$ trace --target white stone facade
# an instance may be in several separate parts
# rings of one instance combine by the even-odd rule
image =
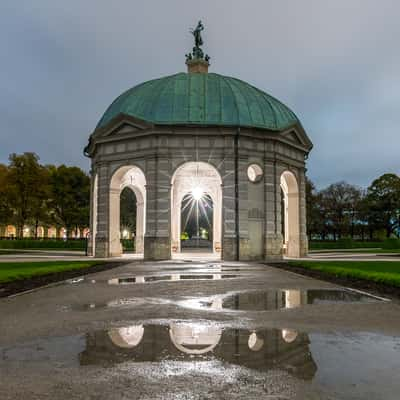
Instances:
[[[137,245],[139,252],[143,251],[145,259],[153,260],[169,259],[180,250],[179,203],[188,188],[188,176],[195,163],[201,163],[205,168],[214,208],[214,235],[213,252],[219,252],[223,260],[280,260],[285,252],[292,257],[304,256],[307,252],[305,193],[305,161],[312,145],[299,123],[282,133],[257,129],[183,126],[156,126],[129,116],[121,115],[105,127],[97,130],[93,133],[86,151],[92,160],[91,253],[99,258],[119,255],[121,251],[119,243],[119,196],[122,189],[129,185],[134,191],[138,200]],[[256,183],[249,180],[247,171],[250,164],[261,166],[262,175]]]

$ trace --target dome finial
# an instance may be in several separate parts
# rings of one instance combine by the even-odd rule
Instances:
[[[206,56],[201,48],[203,44],[203,40],[201,34],[204,29],[204,26],[201,21],[199,21],[196,28],[190,30],[191,34],[194,36],[194,40],[195,44],[191,53],[186,54],[186,64],[188,67],[188,73],[207,73],[209,65],[210,58],[206,53]]]

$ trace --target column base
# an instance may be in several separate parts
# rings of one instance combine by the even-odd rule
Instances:
[[[160,260],[166,260],[171,259],[171,242],[169,237],[156,237],[146,236],[144,239],[144,260],[153,260],[155,261]]]
[[[308,236],[306,235],[300,235],[300,257],[307,257],[308,255]]]
[[[109,256],[109,243],[108,238],[100,236],[96,236],[94,253],[93,255],[98,258],[108,258]]]
[[[232,236],[233,237],[223,237],[222,242],[223,240],[222,251],[222,260],[229,261],[235,261],[237,260],[236,251],[236,237]]]
[[[267,261],[274,262],[281,261],[283,258],[283,239],[281,234],[273,234],[271,235],[267,235],[265,241],[265,253],[264,260]]]

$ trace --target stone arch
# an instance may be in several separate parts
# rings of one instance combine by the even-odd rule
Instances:
[[[143,325],[135,325],[126,327],[118,328],[113,328],[108,331],[109,338],[117,347],[124,348],[132,348],[138,346],[142,340],[144,335],[144,329]]]
[[[36,236],[39,238],[44,238],[45,236],[45,228],[41,225],[37,227],[36,232]]]
[[[286,343],[290,343],[294,342],[297,338],[298,336],[298,332],[294,330],[288,329],[283,329],[281,333],[282,337],[282,338]]]
[[[211,198],[213,205],[213,253],[220,254],[221,250],[222,232],[222,179],[217,169],[211,164],[207,162],[197,161],[190,161],[182,164],[176,169],[171,178],[171,240],[172,254],[181,252],[180,240],[181,226],[181,206],[183,198],[197,187],[201,187],[202,191]]]
[[[280,183],[283,195],[283,203],[282,201],[283,210],[282,214],[283,220],[283,242],[285,254],[290,257],[300,257],[300,224],[299,191],[299,187],[297,179],[293,172],[289,171],[285,171],[281,174]]]
[[[219,344],[222,334],[222,328],[210,325],[192,324],[181,324],[171,323],[169,329],[170,338],[175,347],[182,352],[188,354],[197,355],[204,354],[213,350]]]
[[[9,237],[16,237],[16,233],[17,231],[15,226],[13,225],[7,225],[6,230],[6,236]]]
[[[264,338],[259,334],[256,333],[258,332],[252,332],[249,336],[248,341],[248,345],[249,349],[255,352],[259,351],[264,345]]]
[[[114,172],[110,181],[109,192],[109,256],[118,256],[122,254],[122,247],[120,241],[120,197],[121,191],[128,186],[135,194],[137,201],[136,224],[136,232],[135,245],[136,253],[143,254],[145,227],[146,185],[146,179],[144,173],[139,167],[132,165],[120,167]]]

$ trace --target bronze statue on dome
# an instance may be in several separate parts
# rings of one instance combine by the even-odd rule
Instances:
[[[195,47],[199,47],[203,45],[203,41],[202,38],[201,33],[204,29],[204,26],[201,21],[199,21],[197,26],[195,29],[191,29],[190,31],[194,37],[195,41]]]
[[[189,62],[193,60],[205,60],[208,64],[210,59],[209,55],[205,55],[201,47],[204,44],[203,39],[201,33],[204,29],[204,26],[201,21],[199,21],[195,29],[190,29],[190,33],[193,35],[194,39],[195,45],[192,50],[192,53],[186,54],[186,61]]]

